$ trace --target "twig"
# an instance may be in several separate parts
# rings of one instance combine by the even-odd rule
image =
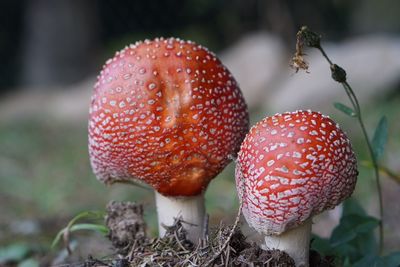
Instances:
[[[239,206],[235,221],[230,231],[229,236],[228,236],[220,250],[215,254],[214,255],[211,260],[204,264],[204,266],[211,266],[211,265],[221,254],[225,249],[229,243],[236,229],[239,222],[242,208],[242,201]]]
[[[179,246],[183,251],[183,252],[187,253],[187,249],[183,246],[177,235],[177,231],[174,231],[174,236],[176,241]]]

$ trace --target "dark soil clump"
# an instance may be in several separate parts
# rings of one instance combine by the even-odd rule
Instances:
[[[277,250],[271,250],[267,251],[263,250],[255,244],[253,246],[242,251],[241,254],[237,258],[235,262],[236,266],[295,266],[293,259],[287,254],[281,251]]]
[[[143,207],[142,205],[130,202],[118,202],[112,201],[107,206],[107,214],[105,219],[106,225],[109,229],[108,237],[111,241],[118,254],[127,254],[133,245],[143,245],[146,241],[146,224],[143,218]]]

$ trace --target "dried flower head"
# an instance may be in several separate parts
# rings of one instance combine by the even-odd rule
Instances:
[[[300,69],[304,70],[308,73],[309,73],[308,69],[309,67],[308,62],[306,62],[303,56],[306,54],[303,52],[304,44],[304,40],[302,32],[303,28],[297,33],[296,47],[296,51],[295,54],[290,63],[290,67],[291,67],[295,70],[296,74]]]

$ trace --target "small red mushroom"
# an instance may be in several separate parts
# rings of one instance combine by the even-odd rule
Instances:
[[[311,228],[311,217],[328,209],[332,209],[351,195],[355,187],[357,176],[357,161],[349,140],[345,134],[333,120],[319,113],[310,111],[295,111],[297,112],[278,114],[266,118],[252,127],[241,146],[238,156],[238,163],[236,167],[236,181],[239,197],[242,203],[242,212],[249,225],[265,236],[265,247],[270,249],[274,248],[286,251],[295,261],[297,266],[308,266],[308,256]]]
[[[108,185],[120,181],[137,179],[151,185],[155,190],[161,236],[166,231],[161,225],[171,225],[176,217],[181,216],[184,221],[188,222],[189,236],[193,241],[197,241],[203,227],[204,207],[203,193],[210,181],[219,174],[237,153],[248,129],[248,116],[247,107],[241,92],[234,78],[216,56],[205,48],[192,42],[172,38],[168,39],[159,38],[152,41],[139,42],[124,49],[107,61],[95,85],[90,108],[89,129],[89,151],[92,168],[98,179]]]

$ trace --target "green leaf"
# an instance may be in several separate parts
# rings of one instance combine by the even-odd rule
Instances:
[[[79,231],[82,230],[86,230],[95,231],[105,235],[107,234],[109,230],[108,229],[106,226],[97,224],[92,224],[85,223],[81,224],[76,224],[70,227],[66,227],[59,231],[53,241],[51,246],[52,248],[56,246],[56,245],[60,240],[63,235],[68,231],[72,233],[73,232]]]
[[[38,267],[40,266],[38,261],[37,260],[33,258],[28,258],[30,259],[27,259],[23,261],[18,264],[18,267]]]
[[[332,248],[329,242],[329,239],[322,238],[318,236],[314,235],[313,235],[311,244],[311,248],[319,253],[323,256],[331,255],[332,249]]]
[[[335,229],[332,233],[330,240],[332,246],[335,247],[348,242],[354,239],[357,235],[355,231],[352,230],[354,229],[348,229],[338,226],[340,227],[335,228]]]
[[[376,218],[368,216],[363,216],[355,214],[349,214],[351,215],[346,215],[342,217],[340,223],[333,231],[330,240],[331,246],[335,247],[349,242],[356,238],[357,236],[366,234],[370,232],[378,226],[379,222]]]
[[[351,117],[357,117],[357,113],[351,108],[346,105],[343,104],[338,102],[336,102],[333,104],[335,108],[341,111],[347,115]]]
[[[383,116],[380,120],[373,136],[372,143],[372,147],[375,158],[377,159],[383,154],[385,145],[387,141],[388,131],[388,125],[386,116]]]
[[[369,227],[374,228],[378,221],[371,221],[356,227],[360,227],[354,232],[357,232],[357,236],[354,240],[350,241],[351,246],[355,248],[354,254],[353,252],[350,258],[356,258],[358,259],[364,255],[368,255],[377,251],[377,245],[376,238],[373,231],[362,234],[358,232],[363,232],[363,228],[369,229]],[[355,198],[350,198],[344,202],[343,206],[343,210],[342,217],[349,215],[358,215],[364,217],[368,217],[367,213]],[[350,256],[350,252],[345,254]]]
[[[380,257],[377,255],[373,254],[367,255],[362,258],[358,261],[353,264],[353,267],[362,267],[366,266],[383,267],[399,267],[400,265],[400,252],[394,252],[390,254],[382,257]]]
[[[75,216],[68,224],[67,226],[58,232],[51,245],[51,249],[52,247],[53,249],[60,240],[63,234],[67,232],[72,232],[80,230],[88,230],[97,231],[103,234],[107,234],[108,233],[108,229],[106,226],[98,224],[87,224],[89,223],[81,224],[74,224],[79,220],[84,218],[91,219],[98,219],[103,218],[105,214],[104,212],[92,211],[84,211]]]
[[[400,266],[400,252],[393,252],[383,257],[382,258],[385,267],[396,267]]]
[[[78,214],[72,219],[70,221],[67,226],[67,227],[71,227],[74,224],[79,220],[84,218],[89,219],[98,219],[103,218],[105,214],[104,212],[96,211],[85,211]]]
[[[346,257],[343,262],[343,267],[352,267],[349,257]]]
[[[362,257],[363,255],[367,255],[376,253],[377,250],[378,252],[378,244],[376,238],[373,231],[371,231],[371,232],[363,234],[359,234],[356,239],[351,242],[353,246],[357,248],[357,254],[358,257]]]
[[[352,267],[362,267],[369,266],[378,267],[383,267],[380,262],[379,256],[372,254],[365,256],[353,264]]]
[[[358,254],[357,248],[352,244],[349,242],[350,243],[345,243],[335,247],[333,249],[335,256],[336,257],[338,262],[344,262],[347,260],[350,264],[351,260],[357,258]]]
[[[367,216],[367,213],[355,198],[350,198],[343,202],[343,208],[342,217],[346,216],[347,215],[354,214],[362,216]]]
[[[29,246],[25,244],[12,244],[8,246],[0,248],[0,264],[3,264],[11,261],[16,262],[18,262],[22,260],[27,256],[30,251],[31,250]]]
[[[339,224],[333,231],[330,238],[330,243],[333,253],[342,263],[347,259],[350,265],[347,266],[353,266],[350,264],[361,260],[366,255],[374,255],[378,248],[375,235],[373,230],[379,225],[379,220],[373,217],[367,215],[362,206],[358,203],[356,199],[352,198],[344,201],[342,217]]]
[[[357,232],[359,234],[367,233],[371,231],[376,228],[379,224],[379,220],[371,217],[363,223],[355,227],[355,232]]]

